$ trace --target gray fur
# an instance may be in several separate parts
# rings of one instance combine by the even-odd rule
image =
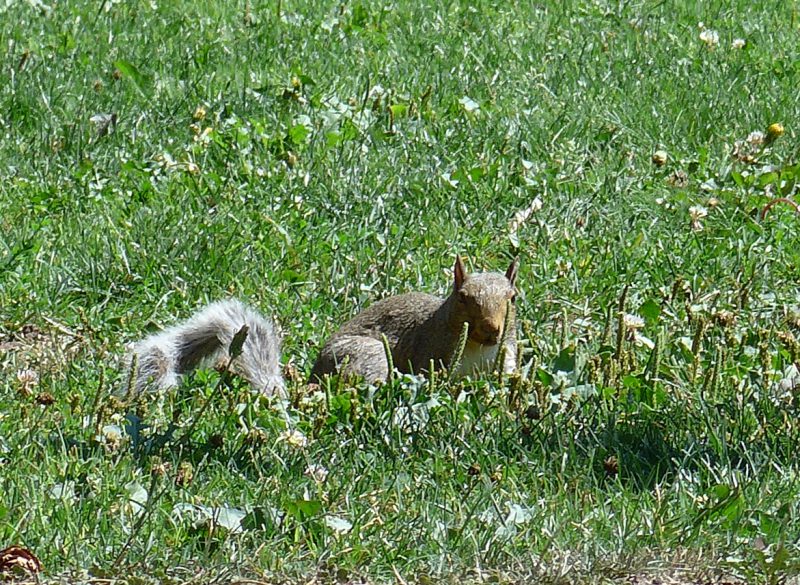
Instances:
[[[233,337],[246,324],[248,328],[248,334],[241,353],[232,363],[231,370],[245,378],[253,387],[266,394],[286,393],[280,365],[281,338],[272,321],[237,300],[226,300],[211,304],[187,320],[142,340],[134,346],[133,351],[137,358],[131,362],[137,365],[133,391],[138,393],[150,388],[162,389],[178,385],[182,374],[192,371],[202,363],[212,363],[226,357]]]
[[[401,372],[427,372],[433,363],[434,369],[441,369],[449,364],[457,345],[464,323],[469,323],[469,339],[459,375],[490,373],[501,342],[504,338],[505,353],[502,368],[506,374],[516,370],[516,325],[513,301],[517,262],[513,262],[506,274],[492,273],[467,274],[458,257],[454,269],[454,287],[451,295],[444,299],[421,293],[411,293],[390,297],[371,305],[342,326],[322,348],[312,371],[311,381],[319,381],[327,374],[358,374],[370,382],[387,379],[388,365],[382,340],[386,336],[395,367]],[[510,310],[509,330],[504,337],[502,330],[508,306]]]

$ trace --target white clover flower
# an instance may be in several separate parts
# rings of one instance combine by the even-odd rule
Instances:
[[[663,166],[667,163],[668,159],[668,153],[664,150],[658,150],[653,153],[651,158],[652,162],[657,166]]]
[[[123,430],[119,425],[113,424],[107,424],[102,427],[100,434],[96,436],[96,440],[110,451],[116,451],[125,443],[125,437],[123,434]]]
[[[625,328],[629,330],[634,331],[644,328],[645,322],[643,318],[639,316],[634,314],[627,313],[623,315],[623,323]]]
[[[312,407],[320,405],[324,403],[326,398],[325,392],[322,390],[317,390],[309,394],[303,396],[300,401],[300,405]]]
[[[737,38],[732,41],[731,46],[732,49],[736,50],[744,48],[746,44],[745,40],[741,38]]]
[[[782,378],[773,385],[775,390],[782,392],[788,392],[796,390],[800,385],[800,372],[796,366],[793,364],[786,368],[782,374]]]
[[[30,388],[34,386],[38,383],[39,379],[39,375],[36,371],[29,369],[25,369],[18,371],[16,375],[19,382],[26,388]]]
[[[371,88],[369,92],[369,99],[375,100],[375,99],[383,97],[387,92],[381,85],[377,84]]]
[[[543,205],[542,199],[537,195],[528,207],[515,213],[514,217],[509,224],[509,230],[513,232],[517,231],[520,226],[524,223],[536,212],[542,209]]]
[[[754,146],[759,146],[764,144],[766,137],[764,133],[760,131],[752,131],[748,136],[746,140],[748,143]]]
[[[717,32],[711,29],[703,29],[700,33],[699,37],[701,41],[705,43],[708,48],[712,48],[716,47],[719,43],[719,36]]]
[[[309,464],[304,472],[304,476],[308,477],[312,479],[318,483],[324,483],[329,473],[328,469],[321,465],[317,464]]]
[[[701,231],[703,228],[701,221],[704,218],[708,215],[708,209],[702,206],[693,206],[689,208],[689,213],[691,220],[691,227],[693,231]]]
[[[701,206],[693,206],[689,208],[690,216],[694,219],[700,219],[704,218],[708,215],[708,211],[705,207]]]
[[[114,424],[108,424],[103,426],[102,430],[103,436],[106,440],[114,442],[121,442],[123,438],[123,432],[122,428],[118,425]]]
[[[308,444],[308,438],[301,432],[295,429],[284,431],[279,437],[279,440],[284,441],[291,446],[300,449],[305,448]]]
[[[352,523],[346,519],[338,516],[326,515],[323,522],[336,534],[344,534],[349,533],[352,529]]]
[[[705,207],[701,206],[693,206],[689,208],[689,212],[690,216],[693,221],[697,221],[708,216],[708,211]]]

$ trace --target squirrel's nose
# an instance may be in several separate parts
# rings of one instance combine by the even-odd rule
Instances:
[[[488,340],[495,341],[499,338],[500,334],[501,327],[496,325],[486,324],[482,329],[483,336]]]

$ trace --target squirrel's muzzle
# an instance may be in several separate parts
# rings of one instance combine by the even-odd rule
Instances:
[[[498,325],[483,323],[472,328],[470,337],[476,342],[482,345],[496,345],[500,340],[502,329],[502,325]]]

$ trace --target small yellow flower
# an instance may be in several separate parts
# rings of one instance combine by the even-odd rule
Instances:
[[[207,112],[204,106],[199,104],[193,114],[193,119],[197,121],[199,121],[203,120],[206,116]]]
[[[780,123],[773,123],[768,127],[766,135],[766,139],[767,143],[770,143],[782,136],[785,132],[784,126]]]
[[[199,133],[192,137],[194,141],[203,145],[208,145],[211,141],[211,135],[214,131],[212,127],[207,127],[202,129]],[[198,125],[192,124],[190,127],[193,133],[195,131],[193,127]]]

